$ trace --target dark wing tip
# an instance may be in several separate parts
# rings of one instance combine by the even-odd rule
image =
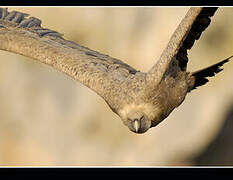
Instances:
[[[193,23],[186,37],[178,51],[177,56],[176,56],[179,62],[179,66],[181,69],[182,70],[186,70],[187,64],[188,63],[187,50],[191,49],[195,41],[199,39],[202,33],[209,25],[211,21],[210,17],[212,17],[216,11],[217,9],[217,7],[204,7]]]
[[[230,61],[228,60],[231,59],[233,56],[231,56],[229,57],[224,60],[222,60],[222,61],[211,66],[206,68],[193,73],[192,75],[195,77],[195,81],[194,86],[192,89],[196,89],[199,86],[201,86],[207,83],[208,81],[207,77],[211,77],[215,76],[215,75],[223,70],[223,68],[221,68],[222,65]]]

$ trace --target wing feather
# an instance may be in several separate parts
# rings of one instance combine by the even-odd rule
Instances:
[[[125,63],[117,59],[90,49],[79,45],[71,41],[65,40],[60,33],[52,30],[41,27],[41,22],[39,19],[32,17],[26,18],[27,14],[16,11],[8,12],[7,8],[0,8],[0,49],[20,54],[34,59],[49,65],[73,78],[73,79],[77,80],[93,90],[106,100],[109,95],[107,90],[112,89],[111,93],[116,92],[119,85],[123,81],[129,76],[134,75],[137,71]]]
[[[190,9],[173,34],[166,48],[163,52],[160,58],[156,64],[150,69],[148,73],[147,78],[149,82],[158,83],[160,82],[164,75],[168,74],[169,68],[172,61],[174,59],[178,60],[178,65],[181,70],[185,71],[187,66],[188,59],[187,54],[187,50],[191,49],[195,41],[199,39],[203,31],[209,26],[210,22],[210,17],[214,15],[214,14],[217,9],[217,7],[205,7],[201,8],[191,8]]]

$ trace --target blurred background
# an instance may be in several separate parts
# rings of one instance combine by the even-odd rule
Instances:
[[[151,129],[145,134],[138,135],[130,132],[117,115],[112,112],[103,99],[86,87],[63,74],[46,65],[25,57],[0,50],[0,166],[126,166],[158,166],[233,165],[233,82],[232,78],[233,60],[224,66],[224,71],[219,74],[206,85],[188,94],[183,104],[173,111],[169,117],[156,127]],[[80,7],[10,7],[9,10],[18,10],[29,14],[42,20],[42,26],[64,34],[64,38],[124,61],[139,70],[146,72],[156,63],[172,34],[188,10],[188,7]],[[193,71],[203,68],[233,55],[233,8],[224,7],[219,9],[212,19],[212,23],[197,42],[189,53],[188,71]]]

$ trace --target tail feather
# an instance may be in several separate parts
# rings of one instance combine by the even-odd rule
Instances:
[[[211,77],[216,76],[214,75],[222,71],[224,69],[220,68],[223,64],[224,64],[229,61],[229,59],[233,57],[233,56],[231,56],[226,59],[218,63],[206,68],[192,73],[192,75],[195,79],[195,80],[192,90],[198,88],[196,87],[201,86],[205,84],[209,81],[207,78],[207,77]]]

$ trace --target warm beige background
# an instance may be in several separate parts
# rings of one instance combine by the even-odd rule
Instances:
[[[113,113],[102,99],[89,89],[65,75],[43,64],[16,54],[0,51],[0,165],[68,165],[89,166],[104,165],[131,166],[192,165],[191,161],[185,160],[193,157],[203,150],[213,139],[223,123],[225,110],[233,100],[233,61],[224,66],[224,71],[210,81],[207,85],[196,90],[187,96],[185,102],[157,127],[151,129],[143,135],[137,135],[129,131],[122,123],[118,116]],[[149,7],[61,7],[10,7],[9,10],[17,10],[27,13],[42,20],[42,26],[63,33],[65,38],[76,42],[80,44],[120,59],[142,71],[147,71],[156,61],[159,57],[176,27],[187,12],[188,8],[170,7],[163,8]],[[194,46],[189,54],[188,70],[193,71],[217,62],[233,54],[233,8],[220,8],[216,13],[209,27]]]

